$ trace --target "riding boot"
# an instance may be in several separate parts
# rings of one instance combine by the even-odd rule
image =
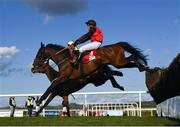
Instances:
[[[78,68],[78,67],[82,54],[80,51],[79,54],[76,60],[77,61],[75,61],[73,66],[76,68]]]
[[[73,53],[76,57],[76,58],[75,60],[74,56],[70,62],[71,66],[74,67],[74,63],[76,62],[78,57],[80,53],[79,54],[79,50],[74,50]]]

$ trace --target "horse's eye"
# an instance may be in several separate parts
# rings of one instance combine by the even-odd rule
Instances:
[[[36,68],[37,68],[40,66],[38,65],[33,66]]]

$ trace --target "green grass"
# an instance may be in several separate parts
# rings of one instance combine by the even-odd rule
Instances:
[[[143,125],[148,126],[155,126],[176,125],[180,125],[180,120],[170,119],[166,118],[152,117],[141,117],[143,118],[135,117],[72,117],[68,118],[62,117],[30,117],[11,118],[7,117],[5,118],[0,118],[0,126],[42,126],[123,126],[129,126],[134,125],[139,126]]]

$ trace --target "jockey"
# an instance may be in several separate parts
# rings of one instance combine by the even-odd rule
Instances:
[[[81,57],[82,53],[86,51],[91,50],[98,49],[101,45],[103,41],[103,34],[100,28],[96,26],[96,21],[91,19],[92,20],[87,20],[89,21],[85,22],[87,26],[89,31],[74,42],[74,45],[77,46],[79,44],[81,44],[89,40],[91,40],[91,43],[89,43],[79,48],[78,54],[77,52],[76,55],[77,53],[77,58],[75,62],[73,63],[75,67],[76,66],[77,66]]]

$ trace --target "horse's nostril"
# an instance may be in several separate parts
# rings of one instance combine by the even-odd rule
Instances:
[[[31,68],[31,72],[34,73],[34,68]]]

